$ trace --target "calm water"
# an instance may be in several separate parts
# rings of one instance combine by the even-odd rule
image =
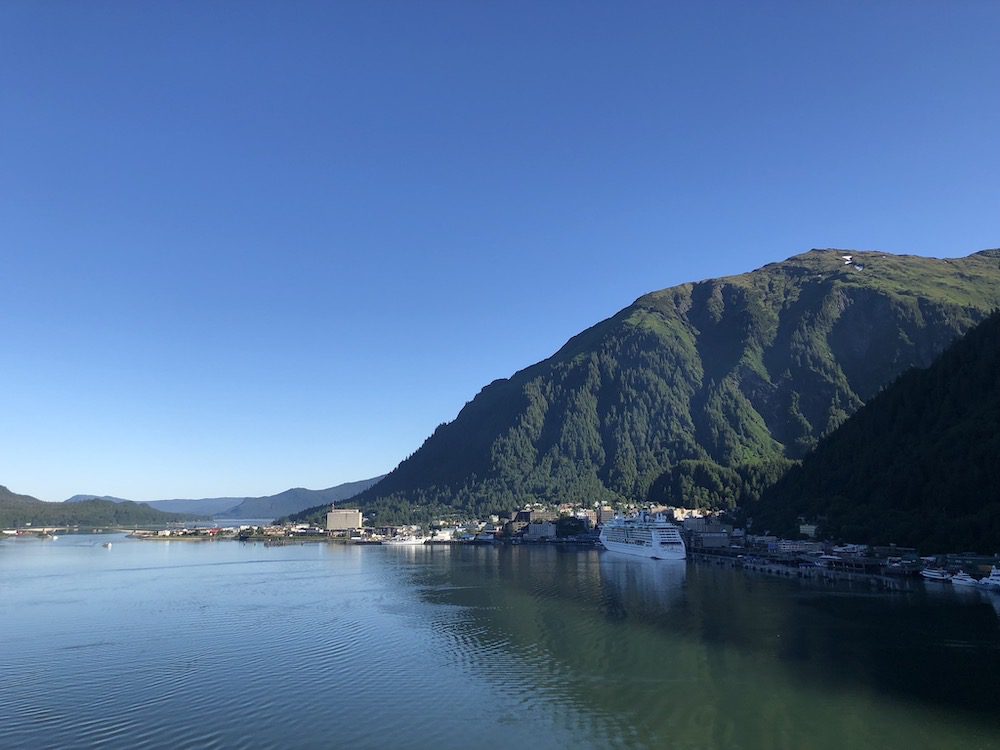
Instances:
[[[427,748],[501,747],[810,748],[1000,748],[1000,596],[930,589],[890,596],[760,577],[712,566],[648,562],[593,552],[565,552],[544,548],[407,548],[132,541],[121,537],[65,536],[56,541],[0,541],[0,747],[394,747]]]

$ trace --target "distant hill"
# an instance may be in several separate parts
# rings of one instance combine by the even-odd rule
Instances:
[[[57,503],[45,502],[30,496],[13,493],[8,488],[0,486],[0,527],[22,527],[29,524],[35,526],[123,526],[165,524],[177,521],[202,520],[207,517],[189,514],[169,514],[132,501],[117,502],[101,499],[90,499],[75,501],[71,503]]]
[[[172,499],[152,501],[133,501],[112,496],[100,496],[84,494],[77,494],[63,502],[68,503],[76,503],[91,500],[105,500],[117,503],[136,502],[161,511],[173,513],[195,514],[210,516],[218,512],[234,507],[248,498],[244,497],[236,497],[193,499]]]
[[[948,260],[860,251],[816,250],[740,275],[685,284],[645,295],[614,316],[575,336],[550,358],[487,386],[450,422],[439,426],[420,448],[357,501],[379,521],[427,518],[445,511],[482,516],[538,500],[553,502],[638,501],[725,508],[754,500],[761,490],[902,372],[914,366],[925,367],[955,339],[1000,305],[1000,249]]]
[[[293,514],[308,508],[349,499],[374,485],[385,476],[383,475],[374,478],[341,484],[330,488],[318,490],[310,490],[302,488],[293,488],[272,496],[246,499],[241,503],[217,515],[233,518],[278,518]]]
[[[140,504],[165,512],[214,516],[222,518],[277,518],[296,513],[312,506],[325,505],[350,498],[381,480],[384,475],[373,478],[345,483],[327,489],[313,490],[302,488],[293,488],[271,496],[255,497],[231,497],[192,499],[174,499],[147,501]],[[97,499],[118,503],[132,502],[108,496],[100,497],[92,495],[76,495],[64,502],[75,503]]]
[[[995,313],[952,345],[930,367],[906,372],[821,442],[803,462],[765,492],[758,505],[750,509],[754,530],[772,529],[787,535],[797,532],[797,517],[819,522],[823,536],[865,543],[897,543],[927,552],[969,550],[987,553],[1000,552],[1000,313]]]
[[[77,494],[63,502],[72,503],[82,502],[90,500],[105,500],[116,503],[129,502],[127,499],[110,496],[100,496],[84,494]]]
[[[242,497],[223,497],[219,498],[187,499],[173,499],[150,501],[144,501],[148,506],[167,512],[197,512],[212,516],[223,514],[229,509],[235,507],[248,498]]]

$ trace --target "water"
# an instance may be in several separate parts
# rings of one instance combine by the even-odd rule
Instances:
[[[896,596],[768,578],[701,564],[674,564],[546,548],[281,546],[230,542],[134,541],[119,535],[0,541],[0,747],[245,748],[639,747],[666,748],[1000,748],[1000,619],[998,595],[928,588]]]

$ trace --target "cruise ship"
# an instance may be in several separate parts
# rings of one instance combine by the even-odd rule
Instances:
[[[601,543],[610,551],[654,559],[671,560],[685,559],[686,549],[678,527],[674,524],[667,521],[661,513],[652,518],[647,512],[643,511],[636,516],[628,519],[618,516],[603,526],[600,537]]]

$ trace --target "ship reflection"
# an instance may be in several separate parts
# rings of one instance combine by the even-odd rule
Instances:
[[[994,610],[998,618],[1000,618],[1000,594],[993,592],[982,592],[982,598],[987,600]]]
[[[688,564],[683,560],[670,561],[620,555],[612,552],[603,552],[600,558],[600,576],[607,595],[612,596],[627,605],[638,605],[644,608],[666,609],[676,605],[683,597]]]

